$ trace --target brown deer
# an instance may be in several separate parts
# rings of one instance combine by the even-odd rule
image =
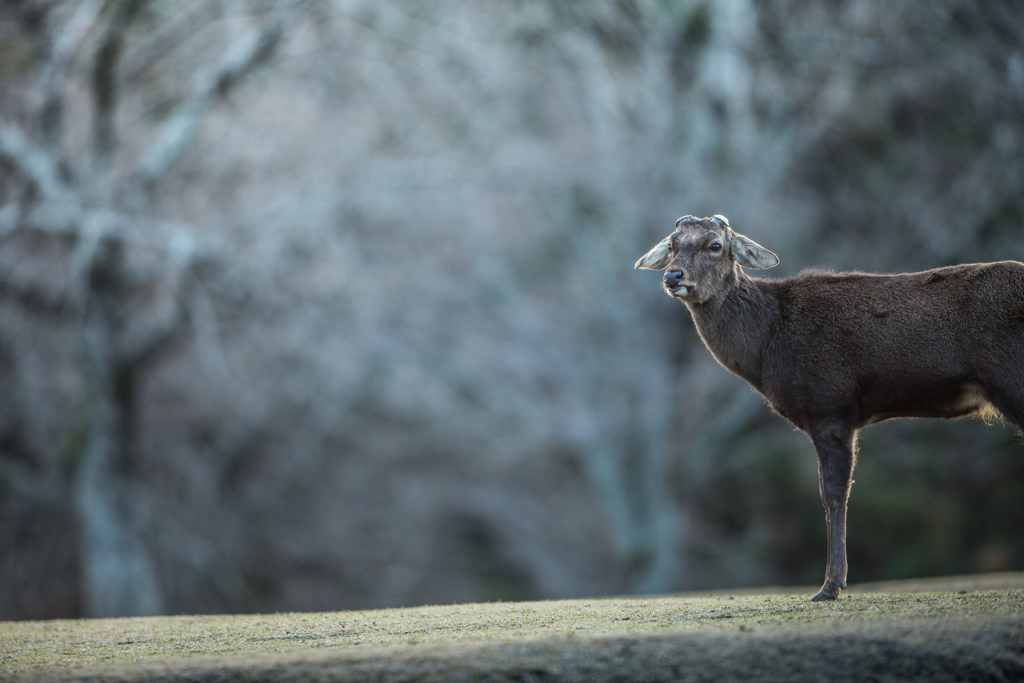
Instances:
[[[1024,431],[1024,264],[1013,261],[953,266],[915,273],[884,275],[807,271],[789,279],[750,278],[741,268],[765,269],[778,265],[778,256],[731,229],[727,219],[718,215],[710,218],[681,217],[672,233],[636,262],[635,269],[665,270],[662,288],[687,306],[702,340],[720,364],[752,385],[778,413],[809,435],[817,452],[820,494],[826,511],[828,546],[825,582],[813,600],[834,600],[847,585],[846,510],[855,460],[857,430],[892,417],[956,418],[973,415],[1004,418]]]

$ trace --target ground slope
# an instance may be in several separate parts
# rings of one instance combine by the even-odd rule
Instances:
[[[772,588],[761,594],[707,595],[441,606],[360,612],[151,618],[0,623],[0,678],[13,680],[214,681],[443,681],[908,680],[990,681],[1024,680],[1024,574],[1002,574],[854,588],[834,603],[810,603],[811,588],[794,595]]]

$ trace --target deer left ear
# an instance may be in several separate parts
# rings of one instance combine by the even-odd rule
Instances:
[[[753,269],[767,269],[778,265],[779,259],[774,253],[762,247],[743,235],[733,233],[732,240],[732,249],[733,259],[741,266]]]
[[[671,236],[665,238],[637,261],[634,267],[636,269],[642,269],[661,270],[667,267],[670,259],[670,240]]]

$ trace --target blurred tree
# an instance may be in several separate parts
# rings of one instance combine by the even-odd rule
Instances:
[[[140,167],[129,174],[114,166],[119,139],[116,117],[121,83],[118,70],[126,32],[145,3],[138,0],[88,0],[69,7],[48,8],[60,18],[38,39],[45,51],[35,94],[40,105],[19,112],[27,132],[10,122],[0,123],[0,154],[16,177],[9,180],[7,210],[13,213],[6,234],[9,249],[31,249],[46,241],[52,267],[42,274],[12,265],[3,272],[0,290],[21,309],[8,323],[32,324],[23,316],[54,315],[82,357],[76,367],[84,400],[82,434],[65,455],[71,459],[63,469],[46,445],[33,444],[27,433],[46,398],[15,384],[7,435],[10,452],[0,454],[0,476],[19,493],[49,503],[70,499],[77,529],[83,611],[88,616],[161,613],[165,607],[153,560],[139,535],[138,520],[144,502],[130,480],[136,460],[140,378],[187,329],[188,280],[197,258],[193,237],[181,227],[153,220],[146,210],[148,195],[193,138],[194,130],[215,98],[227,96],[232,86],[267,56],[282,35],[286,20],[303,11],[298,5],[275,11],[262,25],[240,33],[220,61],[197,74],[192,93],[168,116]],[[69,96],[68,72],[78,59],[85,64],[92,107],[91,136],[85,147],[66,145],[65,99]],[[16,364],[28,355],[26,334],[7,333],[8,359]],[[24,383],[38,381],[26,373],[41,372],[41,367],[14,373]],[[29,19],[37,8],[21,8]]]

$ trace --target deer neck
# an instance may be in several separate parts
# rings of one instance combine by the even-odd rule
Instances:
[[[778,302],[766,285],[766,281],[749,278],[738,266],[734,266],[720,292],[703,304],[687,304],[699,334],[707,347],[719,363],[731,372],[742,378],[760,391],[762,383],[762,365],[764,355],[779,316]]]

